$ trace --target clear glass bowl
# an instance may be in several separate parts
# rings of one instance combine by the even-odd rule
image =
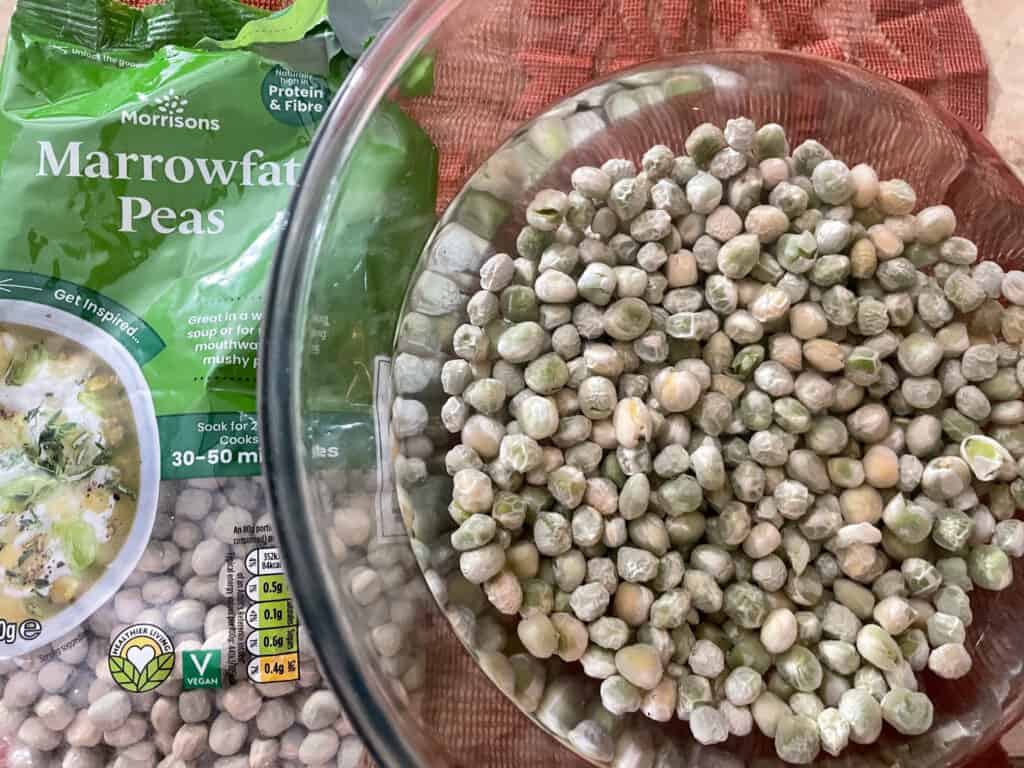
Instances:
[[[613,156],[637,157],[654,142],[680,143],[694,125],[741,115],[786,125],[792,141],[814,136],[850,162],[871,161],[885,177],[904,177],[918,189],[920,204],[947,203],[957,211],[961,233],[976,240],[983,256],[1009,266],[1021,263],[1024,189],[981,135],[928,100],[856,67],[782,52],[704,50],[596,78],[598,74],[647,58],[644,47],[586,65],[555,83],[593,82],[531,130],[515,130],[563,92],[535,95],[528,86],[529,61],[495,54],[525,46],[522,29],[496,27],[489,5],[468,0],[419,0],[412,3],[360,62],[335,102],[307,164],[271,280],[261,377],[263,439],[275,522],[300,608],[327,676],[380,766],[539,766],[586,763],[560,740],[583,718],[598,719],[612,733],[616,768],[662,765],[780,765],[768,740],[752,736],[709,749],[693,743],[684,724],[658,726],[638,718],[612,719],[598,707],[596,684],[554,662],[543,666],[546,685],[537,701],[523,667],[510,679],[503,640],[513,635],[474,590],[450,575],[455,561],[443,542],[452,525],[446,511],[451,487],[442,461],[450,436],[433,421],[418,435],[389,440],[390,368],[376,356],[390,354],[392,329],[401,324],[397,354],[404,354],[403,395],[438,410],[437,357],[450,335],[480,260],[493,251],[512,251],[524,204],[538,187],[567,184],[571,168]],[[973,594],[975,619],[968,636],[975,662],[970,678],[952,683],[926,676],[923,685],[938,705],[935,728],[912,740],[887,731],[880,742],[815,764],[957,766],[984,752],[1024,711],[1024,592],[1013,588],[996,596]],[[428,144],[393,141],[409,126],[394,112],[397,104],[429,125],[444,168],[456,164],[469,186],[446,211],[431,241],[432,204],[368,237],[382,210],[362,210],[355,189],[374,183],[361,159],[360,143],[420,152],[428,166],[433,159]],[[431,100],[402,94],[411,67],[423,65],[430,55],[437,78],[458,77],[460,67],[484,63],[483,72],[505,74],[450,98],[442,115]],[[708,48],[711,40],[697,3],[691,5],[689,35],[674,50]],[[392,194],[425,195],[443,210],[455,189],[422,189],[399,173]],[[532,719],[487,679],[473,655],[532,712]],[[572,69],[572,50],[554,66]],[[413,528],[415,543],[405,537],[401,517]],[[663,4],[647,3],[653,21]],[[503,145],[494,162],[477,167]],[[425,582],[417,556],[430,575]]]

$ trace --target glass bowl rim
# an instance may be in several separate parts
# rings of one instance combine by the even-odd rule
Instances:
[[[315,505],[315,491],[307,481],[301,413],[301,359],[303,326],[299,321],[315,263],[307,257],[325,235],[322,216],[336,196],[343,170],[373,112],[414,56],[465,0],[412,0],[378,37],[349,73],[316,133],[286,215],[283,232],[268,277],[260,369],[258,375],[258,406],[265,479],[277,541],[286,561],[306,563],[307,567],[288,571],[298,610],[319,654],[322,673],[341,702],[357,734],[379,765],[434,768],[433,756],[418,753],[369,686],[358,664],[353,642],[333,611],[323,606],[341,604],[341,589],[322,564],[328,561],[326,541],[306,514],[295,514]],[[799,52],[770,49],[713,48],[672,55],[673,62],[698,64],[722,56],[788,58],[810,62],[861,78],[876,78],[896,87],[901,85],[859,66]],[[1000,157],[986,138],[955,115],[904,86],[902,91],[942,117],[949,126],[972,134],[994,158]],[[1014,712],[1004,708],[1001,721],[976,743],[970,760],[988,750],[1024,711],[1024,698]],[[650,66],[654,59],[589,81],[585,87]],[[1000,171],[1018,182],[1009,169],[1000,161]]]

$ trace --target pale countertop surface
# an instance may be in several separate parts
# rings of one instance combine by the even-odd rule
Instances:
[[[15,0],[0,0],[0,51],[2,51],[6,37],[10,16],[13,12],[15,4]]]
[[[990,62],[991,82],[989,127],[986,133],[1003,155],[1024,176],[1024,134],[1019,127],[1024,121],[1024,66],[1010,54],[1024,50],[1024,4],[1019,0],[963,0],[964,5],[975,24]],[[1011,755],[1024,755],[1024,722],[1004,739],[1004,743]],[[0,53],[3,48],[15,0],[0,0]]]

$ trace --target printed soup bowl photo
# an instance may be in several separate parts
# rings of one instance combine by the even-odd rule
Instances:
[[[115,593],[138,562],[148,542],[154,522],[160,478],[156,418],[149,390],[141,371],[129,352],[96,326],[60,310],[29,302],[9,301],[0,310],[0,620],[0,658],[15,657],[58,639],[86,620]]]

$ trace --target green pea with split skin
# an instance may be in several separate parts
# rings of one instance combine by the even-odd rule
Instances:
[[[849,742],[850,725],[843,717],[838,710],[833,707],[828,707],[818,715],[817,723],[822,750],[833,756],[839,756],[846,748]]]
[[[685,148],[687,153],[699,167],[707,167],[716,154],[727,146],[725,136],[720,128],[710,123],[704,123],[694,128],[685,141]]]
[[[886,671],[893,671],[903,660],[899,646],[889,633],[877,625],[870,624],[862,627],[857,636],[856,647],[861,656],[879,669]]]
[[[776,659],[776,667],[783,679],[796,690],[806,692],[813,692],[821,685],[822,677],[822,668],[816,656],[808,649],[802,646],[795,646]]]
[[[955,510],[945,509],[940,511],[936,517],[932,531],[932,540],[942,549],[951,552],[960,552],[970,539],[974,528],[974,520],[965,513]]]
[[[750,234],[744,234],[737,236],[723,244],[718,254],[718,268],[723,275],[729,278],[736,279],[744,277],[755,267],[760,253],[760,244],[756,235]]]
[[[569,372],[565,362],[561,357],[555,354],[545,354],[528,364],[525,371],[525,383],[531,390],[541,395],[551,395],[564,387],[569,380]]]
[[[1013,580],[1013,571],[1006,553],[997,547],[988,545],[983,545],[972,548],[967,558],[968,572],[973,583],[980,588],[993,591],[1000,591],[1009,587]]]
[[[740,626],[747,629],[756,629],[762,625],[768,613],[768,609],[764,594],[761,589],[749,583],[741,582],[730,586],[725,590],[723,607],[724,613]]]
[[[779,720],[776,727],[774,739],[776,752],[782,760],[790,764],[801,765],[811,764],[820,752],[820,744],[818,727],[815,719],[802,715],[783,715]]]
[[[850,740],[859,744],[873,744],[881,734],[883,719],[880,703],[870,694],[860,689],[851,689],[841,696],[838,706],[839,713],[850,726]]]
[[[862,346],[854,348],[846,359],[845,368],[846,377],[856,385],[867,387],[877,382],[881,374],[881,359],[877,350]]]
[[[928,538],[935,523],[935,516],[930,507],[912,501],[908,502],[902,494],[897,494],[885,507],[883,511],[883,520],[887,528],[902,540],[912,544],[922,542]]]
[[[649,328],[651,321],[651,312],[646,302],[637,298],[621,299],[610,306],[605,312],[604,321],[605,332],[614,339],[626,341],[631,341],[640,337]]]
[[[961,440],[959,452],[975,477],[983,482],[992,480],[1000,475],[1004,467],[1014,463],[1011,454],[997,441],[982,435],[971,435]]]
[[[881,703],[881,709],[884,720],[896,729],[901,734],[911,736],[923,734],[931,728],[934,716],[933,704],[926,694],[912,691],[902,688],[894,688],[885,695]]]

